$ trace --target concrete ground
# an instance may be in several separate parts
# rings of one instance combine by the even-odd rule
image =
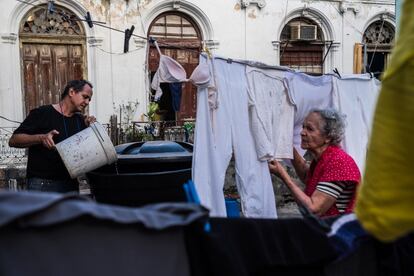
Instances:
[[[294,202],[288,202],[290,203],[285,203],[282,205],[277,206],[278,217],[281,218],[289,218],[302,217],[302,215],[300,213],[296,203]]]

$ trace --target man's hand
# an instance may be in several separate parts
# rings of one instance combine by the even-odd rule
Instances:
[[[60,134],[59,133],[57,130],[53,130],[45,134],[41,134],[40,136],[41,144],[47,148],[49,149],[53,149],[55,148],[55,144],[53,140],[53,136],[56,135]]]
[[[96,118],[93,116],[89,116],[85,115],[84,117],[84,121],[86,125],[87,126],[88,126],[93,123],[96,122]]]

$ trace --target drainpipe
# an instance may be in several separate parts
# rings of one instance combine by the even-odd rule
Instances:
[[[244,59],[247,59],[247,7],[245,7],[244,10]]]
[[[403,0],[395,0],[395,6],[396,22],[396,34],[398,35],[399,26],[400,22],[401,13]]]

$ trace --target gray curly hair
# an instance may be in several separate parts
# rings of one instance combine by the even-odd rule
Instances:
[[[346,124],[346,116],[334,109],[312,109],[309,113],[316,113],[320,115],[323,121],[320,131],[324,134],[331,140],[331,145],[339,145],[341,142],[344,136]]]

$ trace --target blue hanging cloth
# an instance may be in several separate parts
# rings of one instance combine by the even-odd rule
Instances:
[[[182,88],[182,83],[169,83],[169,87],[171,92],[172,101],[172,105],[175,112],[178,112],[180,109],[181,100]]]

